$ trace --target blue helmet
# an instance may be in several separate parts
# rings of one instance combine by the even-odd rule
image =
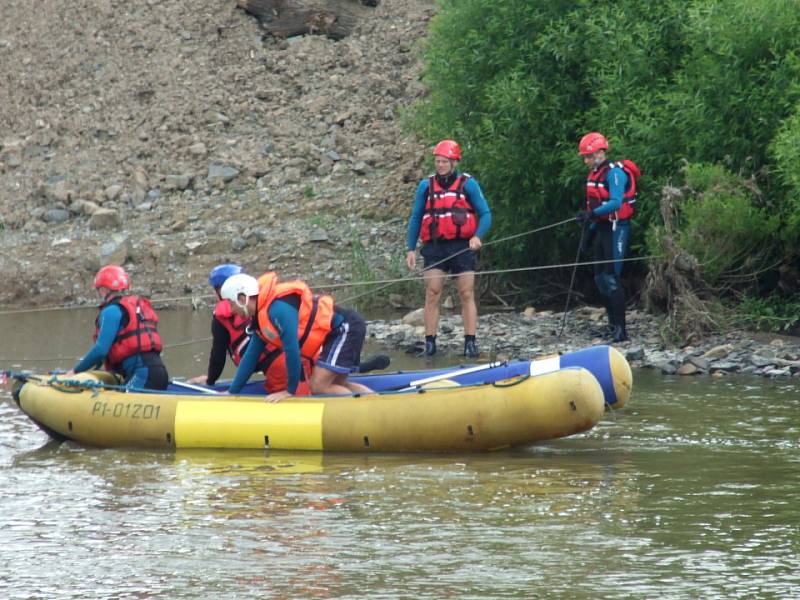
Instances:
[[[213,268],[209,277],[209,284],[215,288],[220,288],[230,276],[238,274],[242,272],[242,267],[235,264],[222,264]]]

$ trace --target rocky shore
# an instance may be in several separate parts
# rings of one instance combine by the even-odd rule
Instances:
[[[756,336],[751,332],[735,331],[674,347],[666,347],[659,333],[661,322],[658,317],[636,310],[628,312],[629,341],[615,345],[627,358],[633,368],[654,368],[666,375],[708,375],[715,377],[737,374],[779,378],[800,378],[800,339],[770,335]],[[604,308],[583,307],[569,312],[563,334],[559,336],[564,316],[562,312],[539,311],[529,308],[522,312],[506,312],[480,315],[478,345],[481,352],[481,360],[523,358],[574,351],[588,346],[607,343]],[[418,308],[401,319],[369,322],[368,336],[377,344],[390,349],[402,349],[410,353],[418,353],[422,349],[424,337],[422,310]],[[440,353],[455,356],[463,351],[463,333],[460,314],[442,315],[436,344]]]
[[[402,265],[404,229],[417,181],[428,172],[429,144],[406,134],[399,125],[402,111],[426,92],[420,78],[419,42],[435,9],[433,0],[386,1],[366,11],[350,35],[338,41],[314,34],[279,39],[266,33],[256,18],[237,8],[237,0],[199,0],[191,5],[157,0],[108,1],[5,0],[0,21],[0,58],[5,82],[0,88],[0,285],[0,306],[12,308],[93,303],[91,284],[95,271],[105,263],[124,264],[138,290],[154,296],[207,293],[207,273],[216,263],[236,261],[254,273],[274,268],[286,276],[335,283],[353,272],[353,252],[366,248],[369,269],[384,274],[388,266]]]

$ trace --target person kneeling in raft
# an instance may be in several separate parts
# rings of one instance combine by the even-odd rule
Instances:
[[[332,297],[327,295],[315,296],[303,281],[279,282],[275,272],[269,272],[256,279],[243,273],[231,276],[224,283],[220,291],[221,297],[229,302],[232,308],[243,317],[252,317],[255,332],[238,367],[228,393],[238,394],[255,369],[258,358],[267,343],[283,348],[288,376],[287,389],[269,394],[266,401],[277,402],[294,394],[301,378],[301,358],[306,357],[316,361],[309,383],[312,394],[333,394],[372,393],[370,389],[363,385],[348,381],[347,376],[358,367],[366,332],[366,322],[357,311],[336,305]]]

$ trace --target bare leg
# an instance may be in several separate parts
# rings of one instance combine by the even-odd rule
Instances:
[[[317,366],[312,373],[309,385],[312,394],[316,395],[321,394],[347,394],[358,393],[363,394],[374,393],[370,388],[358,383],[347,381],[347,374],[333,372],[323,367]]]
[[[476,304],[474,294],[474,285],[475,275],[473,271],[460,273],[457,278],[457,287],[461,304],[461,310],[465,335],[476,335],[478,317]]]
[[[346,379],[343,383],[344,386],[354,393],[363,394],[369,394],[374,393],[373,390],[362,384],[354,382],[347,380]]]
[[[309,383],[310,390],[313,395],[328,394],[351,394],[350,390],[339,382],[340,377],[346,378],[346,375],[334,372],[317,365],[313,371]]]
[[[440,304],[444,283],[445,272],[439,269],[431,269],[424,271],[423,276],[426,287],[426,295],[423,315],[426,335],[436,335],[440,313]]]

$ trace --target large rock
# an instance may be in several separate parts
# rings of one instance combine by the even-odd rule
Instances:
[[[102,230],[118,228],[121,224],[121,219],[118,211],[112,209],[102,208],[98,208],[92,215],[89,222],[90,228],[94,230]]]
[[[723,345],[719,345],[707,351],[702,357],[703,358],[712,360],[724,358],[728,356],[733,350],[733,346],[729,344],[725,344]]]
[[[43,216],[43,220],[48,223],[63,223],[69,219],[69,213],[67,210],[59,208],[54,208],[46,211]]]
[[[211,163],[208,168],[207,178],[210,184],[222,184],[230,182],[239,175],[239,171],[235,167],[218,163]]]
[[[98,257],[101,264],[110,264],[121,265],[128,261],[131,247],[129,238],[121,234],[115,234],[109,239],[101,244],[98,253]]]
[[[116,184],[112,184],[105,188],[103,193],[107,200],[112,201],[116,200],[120,195],[123,189],[122,185]]]
[[[165,177],[164,189],[170,191],[176,191],[174,190],[182,191],[190,187],[192,180],[192,176],[187,174],[177,175],[179,174],[172,174]]]
[[[404,315],[402,319],[403,323],[410,325],[415,327],[424,325],[423,314],[423,308],[419,308]]]

